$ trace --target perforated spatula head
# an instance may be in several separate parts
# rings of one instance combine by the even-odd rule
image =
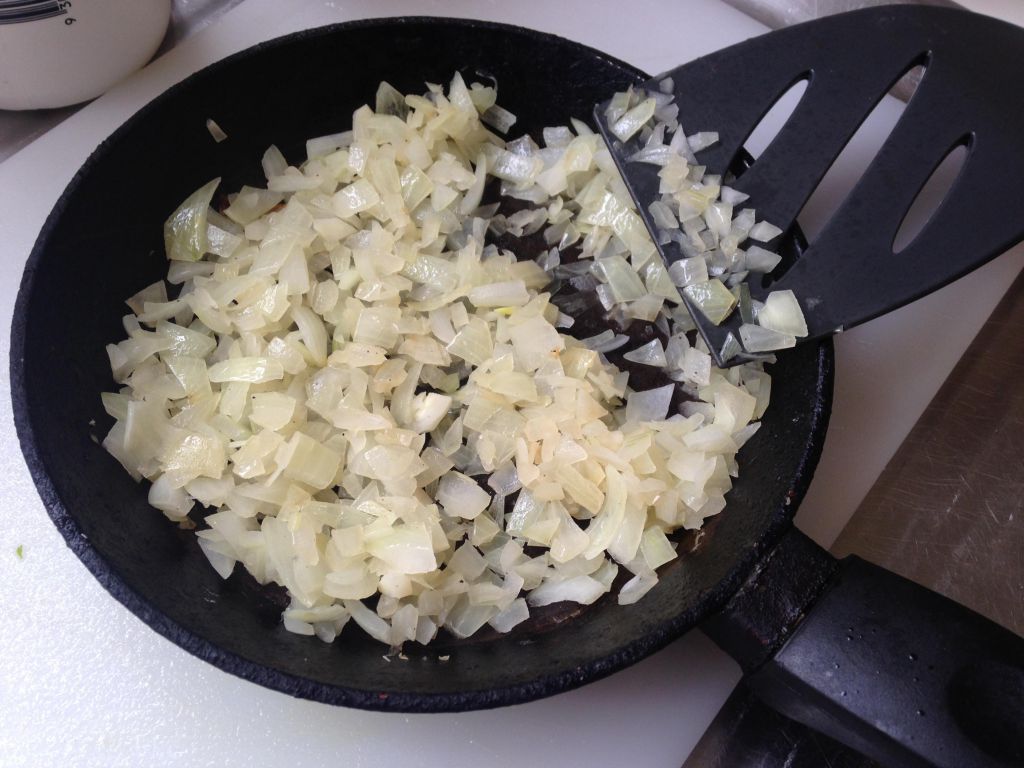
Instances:
[[[688,63],[645,84],[648,90],[670,89],[686,131],[718,131],[720,141],[696,155],[709,174],[739,174],[728,185],[750,197],[739,207],[755,208],[758,217],[783,229],[783,234],[760,246],[774,251],[786,238],[798,214],[841,151],[882,97],[911,69],[924,64],[925,73],[900,120],[854,188],[801,257],[766,276],[752,273],[746,282],[753,300],[763,300],[772,291],[792,289],[802,307],[809,333],[803,340],[819,338],[895,309],[945,285],[1006,250],[1024,237],[1024,195],[1018,190],[1024,175],[1024,29],[991,18],[953,9],[905,5],[877,7],[833,16],[763,35]],[[658,230],[649,205],[659,199],[659,166],[627,159],[641,147],[637,136],[623,144],[611,133],[605,117],[607,102],[596,107],[597,121],[640,212],[657,242]],[[957,146],[966,146],[966,160],[946,197],[919,234],[896,254],[893,242],[906,213],[937,166]],[[737,162],[744,142],[780,96],[801,79],[808,83],[799,105],[768,148],[744,171]],[[741,362],[746,355],[724,358],[736,350],[742,318],[737,310],[716,326],[684,296],[694,320],[719,365]],[[685,256],[675,241],[658,247],[667,265]]]

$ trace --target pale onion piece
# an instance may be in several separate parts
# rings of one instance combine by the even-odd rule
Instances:
[[[448,561],[446,568],[460,574],[467,582],[477,580],[487,567],[487,563],[477,549],[469,543],[462,543],[455,551]]]
[[[738,205],[749,199],[749,195],[727,186],[722,186],[720,190],[720,196],[722,201],[734,206]]]
[[[248,391],[250,386],[247,382],[233,381],[225,384],[221,389],[221,395],[218,407],[218,412],[233,425],[237,425],[243,414],[247,403]],[[231,437],[238,437],[234,429],[230,428],[225,424],[220,431],[224,431]]]
[[[127,395],[114,393],[105,392],[101,394],[101,399],[105,412],[117,421],[123,421],[127,416],[127,411],[130,400]],[[205,364],[199,361],[202,366],[205,373]]]
[[[507,133],[517,121],[516,115],[496,104],[494,104],[484,111],[481,115],[481,121],[503,134]]]
[[[534,377],[518,372],[503,372],[476,374],[475,379],[476,383],[490,391],[503,395],[513,402],[532,402],[538,400],[538,394]]]
[[[207,539],[200,537],[198,540],[198,544],[204,555],[221,578],[226,579],[230,577],[234,569],[235,559],[218,551]]]
[[[737,302],[736,298],[720,280],[713,278],[704,282],[687,285],[683,290],[684,294],[701,313],[711,322],[716,325],[721,324],[731,313],[735,307]]]
[[[201,504],[208,507],[220,507],[224,505],[234,489],[234,478],[229,474],[224,474],[218,478],[209,478],[201,477],[193,480],[186,484],[185,489],[189,495]],[[229,512],[217,513],[240,522],[241,519]],[[208,524],[213,524],[207,519]]]
[[[186,198],[164,223],[163,232],[166,257],[171,260],[182,261],[199,261],[207,251],[207,214],[214,194],[221,180],[217,177],[198,189]]]
[[[158,303],[167,302],[168,298],[165,284],[163,280],[159,280],[154,283],[144,288],[128,299],[125,302],[132,310],[137,315],[141,315],[144,311],[145,304],[150,303]]]
[[[284,627],[287,631],[302,635],[311,636],[316,634],[313,625],[295,618],[286,612],[282,616],[282,622]]]
[[[738,448],[742,448],[747,441],[754,436],[761,426],[761,422],[752,422],[733,434],[733,438]]]
[[[796,337],[792,335],[775,331],[758,325],[742,324],[739,329],[741,341],[745,350],[751,353],[771,351],[794,347],[796,343]]]
[[[519,494],[511,512],[506,516],[505,525],[506,532],[514,536],[521,535],[539,516],[545,504],[537,501],[529,488],[524,488]],[[517,466],[518,473],[522,476],[522,468]]]
[[[295,413],[297,403],[295,398],[280,392],[266,392],[252,395],[251,402],[250,420],[259,426],[274,431],[279,430],[290,423]]]
[[[684,351],[679,369],[683,380],[701,386],[709,385],[712,365],[710,354],[695,348],[690,348]]]
[[[184,357],[205,357],[212,352],[217,345],[217,341],[213,337],[190,328],[186,328],[166,321],[157,324],[157,334],[168,343],[164,350],[175,356]]]
[[[544,127],[542,134],[544,145],[548,148],[563,148],[569,145],[575,138],[571,129],[565,126]]]
[[[527,372],[534,372],[549,361],[557,357],[565,347],[565,341],[554,326],[541,316],[533,316],[510,328],[509,334],[514,350],[517,364]]]
[[[722,239],[729,235],[732,216],[732,206],[721,202],[712,203],[703,211],[703,216],[709,229],[717,238]]]
[[[628,491],[625,481],[619,471],[609,465],[606,469],[606,487],[604,501],[601,508],[589,524],[587,534],[590,540],[588,547],[583,554],[586,559],[592,559],[602,554],[612,542],[625,516]]]
[[[340,218],[349,218],[378,204],[381,200],[380,195],[372,184],[367,179],[359,179],[341,189],[332,197],[332,207],[335,214]]]
[[[402,172],[399,180],[403,199],[409,210],[414,209],[431,195],[434,185],[430,178],[420,169],[414,166],[408,166]]]
[[[757,313],[757,324],[771,330],[797,337],[805,337],[809,334],[806,321],[795,294],[791,290],[771,291],[766,298],[764,304]]]
[[[241,246],[244,241],[242,237],[208,221],[206,232],[206,252],[226,258],[231,256]],[[212,209],[208,214],[213,213]]]
[[[319,176],[307,176],[293,170],[274,177],[269,177],[267,188],[271,191],[286,193],[292,193],[303,190],[313,190],[322,186],[324,179]]]
[[[328,335],[322,319],[308,307],[300,305],[292,308],[292,317],[298,329],[303,342],[317,364],[321,366],[325,365],[327,360]]]
[[[398,323],[402,313],[398,307],[369,307],[362,310],[359,314],[353,335],[353,341],[358,343],[379,346],[385,349],[389,349],[395,345],[399,338]]]
[[[665,229],[670,230],[679,228],[679,223],[670,206],[659,200],[651,203],[648,208],[655,226]]]
[[[636,603],[638,601],[657,584],[658,580],[657,575],[651,575],[643,574],[634,576],[630,579],[621,587],[617,596],[617,603],[620,605],[628,605]]]
[[[748,235],[755,223],[755,212],[753,209],[745,208],[738,213],[732,221],[731,232],[736,234],[744,238]]]
[[[299,621],[310,623],[343,621],[348,618],[348,613],[342,605],[334,604],[316,606],[312,608],[304,608],[293,602],[284,613]]]
[[[209,380],[216,383],[235,381],[253,383],[262,383],[282,379],[284,375],[282,365],[278,361],[264,357],[239,357],[217,363],[210,367],[208,372]]]
[[[382,80],[378,87],[375,98],[375,112],[379,115],[392,115],[404,120],[409,112],[409,108],[406,103],[404,95],[388,82]]]
[[[770,273],[781,261],[781,256],[758,246],[752,245],[747,248],[745,254],[745,266],[749,271],[753,272]]]
[[[341,458],[338,454],[312,438],[300,432],[295,432],[287,443],[278,448],[275,458],[276,465],[284,471],[284,476],[307,485],[318,490],[330,487],[340,467]]]
[[[559,521],[559,525],[550,545],[550,557],[557,564],[567,563],[583,553],[588,547],[590,543],[590,536],[584,531],[579,526],[561,503],[555,501],[551,503],[557,511]]]
[[[748,236],[752,239],[761,242],[768,242],[782,234],[782,230],[778,227],[764,221],[760,221],[751,228]]]
[[[330,421],[337,429],[356,431],[374,431],[393,427],[394,423],[384,415],[372,413],[360,408],[356,408],[343,405],[340,405],[330,413]]]
[[[485,284],[474,287],[468,294],[468,299],[475,307],[505,307],[526,305],[531,297],[526,288],[525,284],[521,279],[503,282]]]
[[[671,371],[680,369],[683,363],[683,359],[686,351],[690,346],[685,334],[677,333],[670,337],[665,347],[666,367]]]
[[[195,262],[182,262],[174,261],[169,264],[168,269],[167,282],[176,285],[180,285],[197,276],[207,276],[212,275],[214,268],[214,264],[205,261]]]
[[[388,567],[401,573],[410,574],[428,573],[438,568],[429,532],[423,523],[408,523],[394,526],[381,531],[367,532],[365,539],[366,551],[383,561]]]
[[[390,627],[387,621],[383,619],[366,606],[357,600],[345,599],[342,603],[355,622],[372,637],[383,643],[389,643]]]
[[[391,623],[389,644],[394,648],[400,647],[404,641],[410,641],[415,638],[418,625],[419,614],[415,606],[407,604],[396,610],[391,617]],[[382,584],[386,583],[382,577]]]
[[[653,293],[649,293],[639,299],[628,303],[623,309],[624,317],[642,320],[649,322],[654,322],[657,318],[664,304],[664,298]]]
[[[283,201],[284,197],[282,193],[244,186],[223,212],[229,218],[239,224],[246,225],[254,221],[270,211]]]
[[[534,154],[528,155],[520,155],[497,148],[492,145],[487,145],[489,173],[496,177],[522,186],[532,182],[544,170],[544,163],[540,156]]]
[[[249,479],[267,474],[274,466],[272,459],[278,448],[284,443],[284,438],[276,432],[265,430],[249,438],[231,457],[234,474],[243,479]]]
[[[347,147],[351,144],[353,137],[352,130],[313,138],[306,141],[306,153],[308,159],[314,159]]]
[[[420,433],[426,433],[436,428],[447,414],[452,404],[452,397],[438,393],[430,392],[423,395],[421,400],[414,400],[412,419],[407,428]]]
[[[216,143],[220,143],[229,137],[226,133],[216,121],[211,118],[208,118],[205,123],[207,130]]]
[[[719,134],[716,132],[698,132],[687,137],[687,142],[692,152],[698,152],[719,142]]]
[[[610,126],[610,130],[619,140],[624,142],[628,140],[653,118],[657,104],[656,100],[652,98],[647,98],[618,118]]]
[[[198,477],[202,476],[215,478],[220,476],[226,465],[226,454],[224,442],[216,437],[191,433],[185,433],[169,441],[159,458],[161,467],[172,485],[181,486]]]
[[[377,593],[380,580],[375,574],[369,573],[363,564],[356,567],[350,567],[341,572],[333,571],[326,574],[323,585],[323,591],[326,596],[343,600],[343,605],[348,606],[348,600],[356,601],[367,598]]]
[[[517,598],[506,608],[487,621],[497,632],[506,633],[512,630],[513,628],[529,618],[529,610],[527,602],[524,598]]]
[[[451,634],[459,638],[465,638],[472,635],[497,614],[498,610],[495,606],[479,605],[473,605],[468,598],[464,597],[459,599],[455,606],[448,615],[445,626]]]
[[[624,517],[621,523],[607,548],[608,554],[621,564],[627,564],[636,557],[640,544],[646,519],[646,509],[641,505],[627,503]]]
[[[605,585],[599,581],[587,575],[580,575],[562,580],[548,580],[530,592],[526,598],[528,605],[539,607],[563,601],[581,604],[592,604],[608,591]]]
[[[162,474],[153,481],[148,493],[148,503],[163,512],[171,520],[183,520],[194,506],[194,501],[183,488],[171,486],[169,475]]]
[[[707,425],[690,432],[683,437],[684,444],[693,450],[708,453],[734,453],[737,449],[735,443],[727,431],[715,425]]]
[[[475,366],[482,365],[492,357],[494,346],[490,328],[487,322],[478,317],[472,317],[459,331],[446,348],[451,355],[458,357]]]
[[[643,533],[640,545],[640,551],[646,564],[651,570],[654,570],[676,558],[675,548],[666,536],[664,530],[656,525],[646,529]]]
[[[660,387],[644,391],[635,391],[628,394],[625,412],[625,422],[633,422],[657,421],[666,419],[675,387],[671,383]]]
[[[507,496],[519,490],[522,486],[514,465],[510,461],[497,469],[492,473],[488,479],[487,483],[498,495]]]
[[[607,330],[595,336],[582,340],[583,344],[595,352],[606,353],[616,350],[624,346],[630,341],[630,336],[623,334],[615,334],[612,330]]]
[[[353,342],[348,342],[340,349],[332,353],[327,360],[327,364],[333,367],[340,368],[347,366],[357,368],[382,366],[387,363],[394,363],[383,373],[378,369],[374,379],[376,388],[380,391],[388,391],[397,385],[397,381],[388,388],[386,382],[392,381],[389,377],[393,374],[404,378],[403,362],[399,360],[388,360],[386,351],[381,347]]]
[[[466,216],[474,213],[481,204],[486,183],[488,167],[486,155],[480,154],[477,158],[473,184],[466,191],[459,204],[458,211],[460,215]]]
[[[489,494],[470,478],[459,472],[452,471],[442,477],[437,490],[436,498],[447,515],[467,519],[472,519],[478,516],[489,505],[491,500]]]
[[[646,365],[657,367],[665,367],[666,363],[665,352],[659,339],[655,339],[642,346],[628,352],[623,355],[624,359]]]
[[[620,256],[611,256],[595,261],[595,268],[598,275],[609,287],[616,302],[622,302],[636,300],[646,295],[646,290],[635,270]]]

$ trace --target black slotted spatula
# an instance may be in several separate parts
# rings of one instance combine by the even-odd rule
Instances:
[[[934,291],[1005,251],[1024,237],[1024,99],[1024,29],[971,12],[945,8],[903,5],[878,7],[831,16],[760,36],[688,63],[645,84],[651,92],[668,87],[675,99],[684,129],[719,132],[718,143],[696,154],[709,173],[725,175],[738,170],[743,143],[780,96],[801,79],[809,81],[800,103],[769,147],[728,185],[750,197],[741,206],[756,209],[757,217],[781,228],[784,233],[761,246],[773,251],[784,241],[803,206],[861,123],[896,82],[914,66],[925,65],[925,75],[896,126],[851,192],[804,253],[791,264],[783,263],[768,277],[752,273],[747,281],[752,299],[763,301],[772,290],[793,290],[809,326],[805,340],[819,338],[872,319]],[[604,103],[596,108],[597,123],[649,230],[657,237],[658,229],[648,208],[659,198],[659,166],[627,159],[641,147],[638,135],[623,144],[609,131]],[[964,145],[967,158],[946,197],[919,234],[897,254],[892,245],[904,217],[927,180],[953,148]],[[741,312],[736,311],[716,326],[683,295],[688,308],[719,366],[742,361],[747,355],[725,358],[740,339]],[[685,256],[675,241],[658,247],[667,265]]]

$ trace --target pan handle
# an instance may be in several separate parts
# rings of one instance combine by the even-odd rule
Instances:
[[[852,556],[837,561],[798,530],[792,528],[721,612],[702,626],[709,635],[744,666],[747,684],[764,702],[786,715],[846,744],[887,766],[948,766],[952,768],[1024,765],[1024,639],[959,604],[895,574]]]

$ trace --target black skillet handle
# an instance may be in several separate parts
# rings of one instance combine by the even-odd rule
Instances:
[[[966,608],[906,579],[852,556],[838,562],[794,528],[721,612],[704,625],[706,632],[745,667],[747,683],[761,699],[782,713],[840,741],[887,766],[947,766],[954,768],[1024,766],[1024,639]]]

